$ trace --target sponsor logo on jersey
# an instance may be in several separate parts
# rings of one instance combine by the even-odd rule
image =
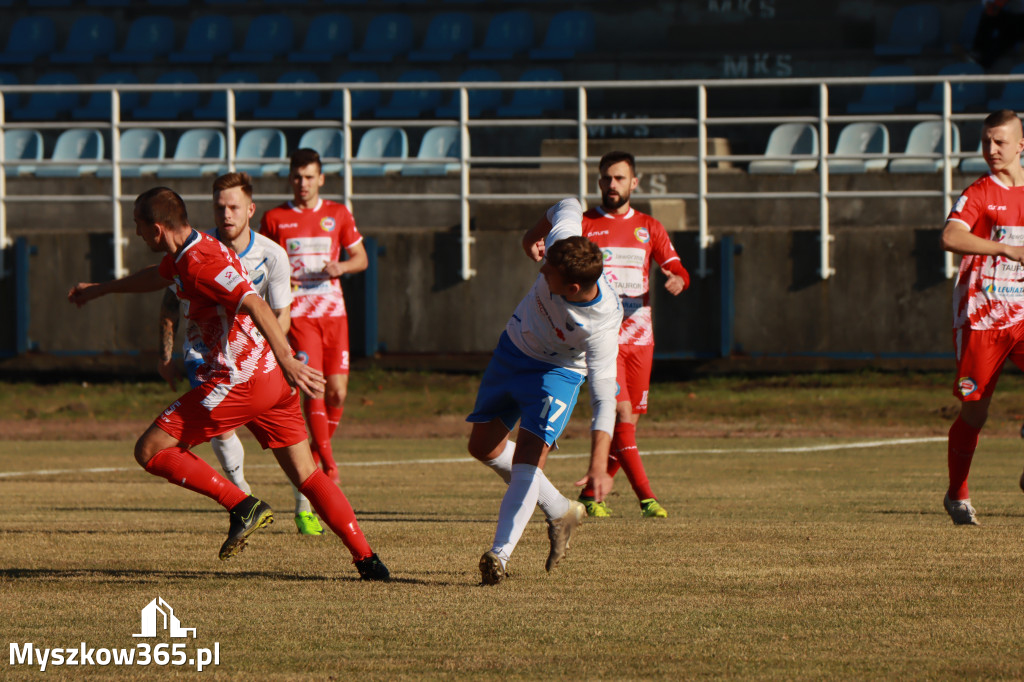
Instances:
[[[255,277],[252,281],[253,285],[257,285],[260,283],[265,279],[265,273],[261,272],[260,272],[257,277]]]
[[[173,413],[180,404],[180,400],[177,400],[164,410],[162,418],[166,423],[170,421],[167,417]]]
[[[588,238],[610,234],[610,230],[597,230],[589,231],[586,235]]]
[[[240,284],[243,278],[232,266],[228,266],[217,275],[215,279],[224,289],[230,292]]]
[[[297,223],[282,223],[278,225],[279,230],[280,229],[293,228],[296,228],[300,225],[296,222]]]
[[[647,243],[650,239],[650,235],[649,230],[645,227],[639,227],[634,230],[634,235],[637,240],[642,243]]]
[[[996,205],[992,204],[994,205],[988,205],[988,210],[993,211],[1006,211],[1007,209],[1008,208],[1004,205]]]
[[[996,226],[993,231],[993,237],[992,237],[994,241],[1001,241],[1007,236],[1007,231],[1005,227],[1000,226]]]
[[[992,282],[981,288],[985,293],[990,294],[995,293],[996,288],[994,282]]]
[[[304,364],[308,364],[309,360],[308,354],[304,351],[300,351],[295,354],[296,359]]]
[[[966,204],[968,199],[966,195],[961,195],[954,206],[952,212],[957,213],[962,212]]]
[[[321,220],[320,225],[322,230],[328,232],[332,232],[336,226],[336,222],[334,218],[330,216],[326,216]]]
[[[288,251],[298,251],[301,247],[301,242],[298,240],[289,240],[287,243]]]
[[[977,389],[977,383],[971,377],[961,377],[958,381],[958,389],[963,397],[967,397],[974,393]]]
[[[613,255],[611,249],[602,249],[603,259],[606,262],[612,259]]]

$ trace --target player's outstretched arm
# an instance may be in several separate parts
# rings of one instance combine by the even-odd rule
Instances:
[[[160,307],[158,353],[158,373],[169,385],[172,390],[176,390],[176,383],[179,376],[176,366],[173,361],[173,351],[174,341],[180,318],[180,302],[172,290],[167,288]]]
[[[250,316],[256,326],[268,342],[288,383],[298,388],[309,397],[316,399],[323,397],[325,382],[323,375],[320,371],[305,364],[293,357],[285,335],[277,318],[268,304],[256,294],[253,293],[244,297],[238,308]]]
[[[169,285],[170,281],[163,278],[159,273],[158,265],[151,265],[125,277],[100,283],[79,283],[72,287],[68,294],[68,301],[80,307],[91,301],[104,295],[116,293],[144,293],[157,291]]]
[[[527,256],[536,262],[543,260],[545,253],[545,244],[544,240],[552,228],[550,221],[544,215],[524,236],[522,242],[523,249]]]
[[[366,270],[368,266],[368,257],[363,242],[360,242],[355,245],[346,249],[348,256],[347,260],[327,262],[323,269],[331,278],[338,278],[345,274],[351,274],[361,272]]]
[[[602,430],[594,430],[591,432],[592,438],[590,464],[586,475],[574,484],[578,486],[592,486],[594,491],[594,500],[601,502],[611,491],[613,482],[607,471],[607,467],[611,442],[611,434]]]
[[[1024,247],[1018,246],[1013,246],[981,237],[972,233],[966,224],[956,220],[951,220],[946,223],[941,236],[941,245],[943,249],[955,254],[962,255],[999,256],[1018,262],[1024,263]]]

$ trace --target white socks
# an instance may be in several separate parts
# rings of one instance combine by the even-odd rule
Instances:
[[[303,512],[308,512],[312,513],[312,509],[309,501],[298,489],[294,484],[291,484],[295,501],[295,516]]]
[[[220,464],[228,479],[247,494],[251,494],[251,488],[245,479],[243,470],[244,454],[244,448],[236,433],[229,438],[223,440],[219,437],[211,438],[211,446]]]
[[[560,493],[541,470],[537,470],[539,482],[539,493],[538,504],[548,519],[555,519],[560,518],[568,512],[570,505],[570,500]],[[482,462],[493,470],[508,484],[511,479],[511,473],[513,469],[513,457],[515,449],[515,441],[508,440],[502,453],[496,458]]]
[[[518,542],[537,504],[540,471],[537,467],[526,464],[512,464],[511,477],[506,493],[501,502],[497,526],[491,551],[501,559],[503,567],[508,560],[514,548]]]

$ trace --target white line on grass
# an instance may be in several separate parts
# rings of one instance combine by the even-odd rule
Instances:
[[[793,447],[755,448],[733,448],[685,449],[642,451],[643,456],[699,454],[762,453],[805,453],[883,447],[901,445],[946,442],[946,437],[926,437],[852,442]],[[43,476],[67,474],[98,473],[138,471],[140,467],[105,467],[101,468],[37,470],[33,471],[0,472],[0,478],[11,478],[25,476]],[[338,462],[338,467],[364,467],[418,464],[444,464],[470,462],[475,460],[469,457],[451,458],[373,461],[363,462]],[[567,459],[588,457],[589,453],[550,454],[549,459]],[[277,468],[276,464],[246,466],[246,468]]]

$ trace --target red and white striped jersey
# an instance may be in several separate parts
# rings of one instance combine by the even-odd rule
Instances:
[[[973,255],[966,255],[961,258],[958,278],[953,297],[954,329],[966,327],[979,330],[1008,328],[1024,321],[1024,266],[1004,257]],[[1024,187],[1007,187],[991,175],[986,175],[970,185],[959,197],[946,220],[964,223],[975,236],[1015,246],[1024,246]]]
[[[314,209],[304,209],[297,207],[290,201],[266,212],[261,220],[260,233],[281,245],[287,252],[291,269],[291,281],[294,298],[291,309],[291,317],[341,317],[347,314],[339,278],[330,278],[323,270],[327,263],[339,260],[342,250],[356,246],[362,239],[351,214],[344,205],[321,198]]]
[[[605,261],[605,275],[620,298],[623,306],[623,320],[619,335],[619,344],[645,346],[654,344],[652,317],[649,296],[649,273],[652,259],[663,267],[680,260],[663,225],[653,217],[632,209],[622,215],[609,214],[601,206],[586,212],[583,217],[583,234],[602,248]]]

